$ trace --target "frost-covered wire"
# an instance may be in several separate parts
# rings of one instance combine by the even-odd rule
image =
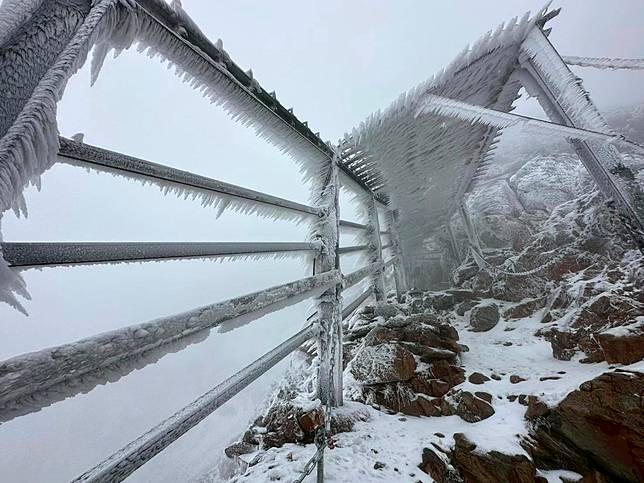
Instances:
[[[644,59],[607,58],[603,57],[598,58],[592,57],[562,56],[563,61],[569,65],[575,65],[583,67],[591,67],[600,69],[617,70],[623,69],[630,70],[640,70],[644,69]]]

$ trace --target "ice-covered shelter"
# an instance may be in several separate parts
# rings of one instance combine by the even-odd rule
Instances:
[[[342,320],[372,295],[381,302],[385,294],[383,272],[393,267],[398,294],[407,288],[427,286],[432,237],[439,232],[450,232],[454,214],[461,215],[468,238],[468,248],[483,270],[488,268],[465,208],[464,198],[488,163],[500,130],[513,125],[568,138],[605,197],[610,201],[641,245],[643,240],[644,198],[621,161],[614,144],[629,142],[610,130],[579,82],[549,41],[545,23],[558,13],[547,9],[501,26],[464,50],[444,71],[403,95],[386,110],[373,114],[336,146],[323,140],[254,79],[252,71],[244,72],[230,57],[221,43],[209,41],[177,1],[155,0],[6,0],[0,8],[0,211],[24,209],[23,190],[56,162],[85,166],[147,181],[179,194],[190,193],[205,204],[271,218],[310,222],[311,239],[297,242],[109,243],[1,243],[0,300],[21,308],[15,295],[28,295],[18,271],[36,267],[94,263],[245,256],[267,253],[312,252],[314,275],[279,286],[0,361],[0,422],[23,416],[126,374],[205,338],[211,329],[226,323],[248,322],[300,300],[316,298],[318,311],[298,333],[79,477],[77,481],[122,481],[306,341],[316,341],[319,362],[317,376],[318,396],[328,408],[342,404]],[[314,186],[309,206],[83,143],[58,137],[55,106],[69,79],[84,62],[92,47],[94,78],[110,50],[123,50],[133,45],[175,67],[176,73],[238,121],[297,161]],[[338,185],[343,182],[357,184],[366,213],[364,224],[339,219]],[[510,114],[521,86],[538,99],[553,122],[540,121]],[[341,253],[367,252],[370,264],[352,273],[342,273]],[[366,243],[358,246],[339,246],[340,229],[362,229]],[[370,288],[344,306],[341,293],[365,278]],[[323,458],[325,427],[320,429],[320,447],[308,469]],[[381,235],[388,236],[393,255],[385,261]],[[641,66],[639,62],[604,62],[600,65]],[[387,226],[381,226],[377,210],[386,211]],[[454,257],[462,256],[454,241]]]
[[[428,287],[431,272],[438,266],[430,263],[432,236],[446,230],[451,235],[455,258],[459,256],[451,225],[455,212],[460,214],[472,246],[478,245],[464,206],[464,198],[480,176],[484,175],[503,127],[519,125],[569,138],[584,164],[606,197],[614,202],[617,209],[632,227],[641,244],[644,218],[644,206],[639,188],[620,172],[622,164],[618,152],[610,143],[620,140],[604,121],[577,78],[572,73],[549,41],[545,23],[560,11],[545,9],[535,15],[512,20],[485,35],[465,50],[444,70],[402,95],[387,108],[372,114],[341,141],[343,164],[377,193],[385,192],[390,201],[389,206],[398,213],[400,239],[411,283],[419,287]],[[495,111],[510,112],[522,86],[537,99],[554,123],[588,131],[564,130],[553,124],[482,110],[478,106]],[[483,266],[486,262],[477,255],[478,262]]]

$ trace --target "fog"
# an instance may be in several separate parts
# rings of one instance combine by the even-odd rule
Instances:
[[[470,42],[501,22],[543,6],[541,1],[450,2],[396,1],[285,1],[277,2],[184,0],[183,6],[213,41],[222,37],[226,50],[243,68],[252,68],[256,79],[269,91],[275,89],[280,100],[326,140],[336,141],[371,112],[388,104],[401,92],[441,70]],[[213,331],[207,339],[107,385],[0,425],[0,480],[10,482],[52,482],[69,481],[299,330],[312,309],[310,300],[264,317],[228,334]],[[57,112],[61,135],[85,134],[85,142],[301,202],[308,203],[309,191],[294,162],[237,124],[178,79],[165,66],[132,50],[107,60],[97,83],[90,89],[87,65],[70,80]],[[277,260],[239,261],[194,260],[88,266],[24,271],[23,276],[33,300],[24,303],[28,317],[0,304],[0,355],[2,359],[301,278],[311,273],[310,258],[304,256]],[[215,210],[192,200],[162,194],[156,186],[58,164],[42,176],[42,190],[26,189],[29,217],[24,219],[7,212],[1,221],[4,241],[305,241],[309,226],[226,212],[218,219]],[[289,363],[284,361],[137,472],[127,481],[193,481],[216,466],[226,445],[243,431]],[[638,0],[615,3],[579,0],[559,2],[564,12],[551,22],[553,43],[563,55],[623,57],[644,57],[642,23],[644,3]],[[643,100],[642,73],[599,71],[575,67],[600,109]],[[342,219],[358,220],[357,208],[346,191],[341,198]],[[342,271],[349,272],[365,262],[357,256],[342,257]],[[342,245],[353,244],[353,233],[345,233]],[[523,112],[536,113],[535,105],[523,104]]]

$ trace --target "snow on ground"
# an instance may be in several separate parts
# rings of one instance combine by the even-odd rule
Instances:
[[[486,332],[469,332],[468,317],[454,316],[454,324],[459,332],[461,343],[469,346],[470,351],[462,354],[462,364],[467,376],[474,372],[501,376],[501,380],[491,379],[483,384],[476,385],[466,381],[456,388],[471,391],[484,391],[493,394],[494,415],[478,423],[467,423],[458,416],[426,417],[413,417],[400,414],[390,415],[360,403],[348,401],[338,411],[348,414],[360,414],[362,420],[356,423],[352,432],[335,435],[336,448],[325,452],[325,481],[346,482],[377,482],[388,481],[429,482],[434,481],[417,467],[422,458],[422,449],[434,444],[446,449],[454,446],[453,433],[462,432],[483,451],[495,450],[508,454],[526,454],[519,444],[520,436],[526,434],[525,406],[510,400],[505,396],[522,394],[535,395],[548,404],[554,406],[583,382],[609,370],[608,363],[581,364],[574,358],[571,362],[554,359],[549,342],[533,335],[537,330],[547,325],[539,322],[541,315],[540,310],[531,317],[508,321],[501,318],[497,326]],[[265,453],[259,463],[247,470],[246,474],[233,480],[237,483],[284,481],[295,481],[315,451],[314,445],[287,444],[280,448],[272,448]],[[550,482],[560,482],[559,476],[573,476],[572,472],[551,471],[542,473]],[[502,312],[513,304],[489,299],[483,302],[495,302]],[[510,375],[517,375],[527,380],[514,384],[510,383]],[[315,482],[315,470],[304,481]],[[557,379],[539,380],[544,377]]]

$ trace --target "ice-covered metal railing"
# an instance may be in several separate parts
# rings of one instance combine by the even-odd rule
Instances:
[[[163,190],[174,190],[184,195],[191,195],[200,199],[203,204],[219,202],[215,206],[221,210],[232,206],[240,211],[281,218],[289,217],[295,220],[321,215],[319,208],[310,206],[185,171],[144,160],[116,152],[60,137],[59,162],[92,168],[124,176],[132,176],[159,183]]]
[[[0,362],[0,421],[11,419],[15,414],[24,414],[23,405],[34,411],[51,404],[51,396],[46,392],[55,392],[54,400],[60,400],[68,390],[73,396],[80,383],[98,376],[99,381],[103,372],[114,366],[124,365],[126,373],[129,360],[139,369],[153,361],[143,360],[139,357],[150,351],[160,349],[216,327],[231,329],[236,326],[316,295],[341,282],[341,275],[336,269],[317,275],[173,315],[103,333],[63,345],[25,354]],[[93,387],[92,383],[81,388],[85,392]]]
[[[107,482],[122,481],[144,464],[167,447],[259,377],[316,334],[317,328],[316,324],[311,324],[234,375],[224,381],[202,396],[115,453],[92,469],[72,481],[77,482]]]
[[[57,266],[88,263],[110,263],[132,261],[145,261],[169,259],[204,258],[240,255],[257,255],[267,253],[271,254],[313,251],[318,252],[321,248],[321,242],[0,242],[0,246],[5,260],[11,267],[30,267]]]
[[[319,322],[306,328],[134,442],[79,478],[79,481],[121,481],[317,332],[319,348],[318,392],[328,408],[342,403],[342,317],[365,301],[374,290],[371,286],[342,311],[340,294],[343,289],[339,256],[365,247],[338,248],[340,227],[367,230],[368,226],[339,219],[338,170],[345,172],[368,196],[382,204],[387,197],[370,191],[369,185],[339,162],[339,154],[275,98],[260,86],[251,73],[243,72],[231,59],[220,44],[212,45],[176,1],[170,5],[160,0],[78,0],[80,7],[72,23],[67,17],[65,0],[51,0],[47,5],[52,17],[35,15],[35,10],[28,10],[22,20],[31,32],[44,27],[38,22],[63,22],[66,36],[55,39],[47,37],[35,47],[50,54],[26,63],[45,72],[44,80],[54,66],[54,83],[47,86],[43,112],[36,112],[27,124],[18,125],[18,145],[5,144],[13,161],[22,160],[20,179],[2,194],[7,206],[20,197],[19,191],[30,176],[39,176],[53,160],[157,184],[161,189],[198,200],[221,211],[229,208],[244,213],[296,221],[312,221],[314,229],[310,242],[90,243],[79,242],[51,243],[6,242],[2,246],[5,260],[14,268],[203,257],[250,255],[299,251],[317,251],[314,276],[173,315],[107,332],[67,344],[17,356],[0,363],[0,422],[23,415],[125,375],[206,337],[214,326],[226,331],[309,297],[319,297]],[[320,195],[310,206],[60,137],[55,126],[55,104],[70,75],[83,63],[86,53],[96,44],[93,79],[109,48],[127,49],[134,40],[169,61],[213,102],[220,104],[235,119],[256,129],[257,134],[296,159],[309,156],[307,175]],[[19,113],[27,96],[12,97],[12,108]],[[28,173],[23,168],[42,156],[47,162]],[[60,48],[51,55],[48,42],[60,41]],[[53,60],[61,49],[66,57],[60,66]],[[381,254],[375,268],[392,265],[393,259],[383,262]],[[12,26],[10,34],[1,33],[3,46],[16,31]],[[323,476],[323,462],[319,462],[318,479]],[[372,181],[371,173],[361,173],[368,182]],[[357,284],[356,274],[348,274],[348,278]],[[388,231],[375,230],[376,235],[388,235]],[[72,51],[64,43],[71,39]],[[24,63],[20,55],[12,60]],[[11,56],[0,59],[12,63]]]

